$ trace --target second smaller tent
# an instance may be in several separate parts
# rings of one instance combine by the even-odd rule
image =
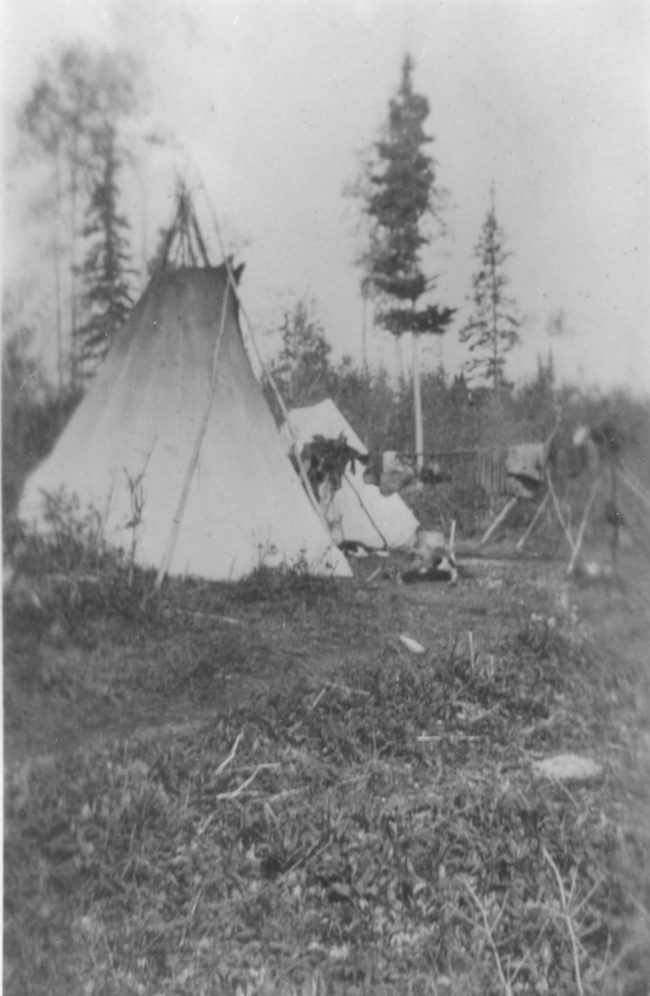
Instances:
[[[335,544],[353,543],[369,549],[404,549],[410,547],[414,541],[420,523],[399,495],[383,496],[377,486],[365,482],[362,462],[352,459],[345,467],[338,489],[326,481],[321,485],[317,496]],[[343,437],[350,448],[363,456],[368,456],[368,450],[330,398],[315,405],[291,410],[288,414],[288,423],[283,426],[281,433],[287,452],[305,463],[309,448],[316,438],[335,441]]]

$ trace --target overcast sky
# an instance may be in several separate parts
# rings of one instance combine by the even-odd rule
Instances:
[[[177,170],[197,189],[201,177],[228,239],[239,244],[247,266],[241,289],[247,309],[258,331],[299,297],[311,297],[336,351],[360,356],[362,309],[355,260],[354,206],[341,195],[345,184],[356,176],[358,150],[373,140],[399,82],[401,60],[408,50],[415,60],[414,87],[430,100],[429,130],[440,183],[449,191],[448,238],[432,247],[431,268],[440,275],[437,300],[464,313],[476,262],[472,255],[486,212],[491,181],[495,183],[497,215],[506,232],[512,293],[526,317],[522,346],[509,369],[515,377],[534,371],[536,354],[549,351],[549,315],[563,308],[567,332],[550,342],[560,377],[607,387],[616,383],[650,391],[650,2],[639,0],[238,0],[4,0],[4,111],[9,115],[33,83],[39,58],[49,55],[54,43],[86,39],[130,50],[142,61],[149,98],[146,121],[174,137],[175,149],[141,151],[136,228],[153,245],[157,228],[168,219]],[[26,259],[17,185],[6,199],[5,275],[9,277]],[[457,326],[429,352],[431,363],[442,357],[451,373],[458,368]],[[376,335],[376,354],[393,363],[389,337]],[[198,193],[204,228],[213,230],[206,200]]]

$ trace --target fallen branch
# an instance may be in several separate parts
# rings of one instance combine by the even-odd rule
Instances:
[[[305,790],[305,786],[299,786],[295,788],[286,789],[271,796],[266,797],[264,800],[265,804],[276,802],[288,796],[296,794]]]
[[[494,956],[499,976],[505,992],[507,996],[513,996],[513,991],[510,982],[506,979],[491,928],[487,916],[485,908],[469,883],[464,880],[464,884],[471,897],[478,909],[482,917],[485,930],[489,944]]]
[[[332,688],[340,690],[349,694],[356,694],[365,697],[371,697],[371,693],[363,689],[349,686],[342,683],[328,680],[322,677],[308,665],[303,665],[305,670],[312,678],[316,685],[322,685],[328,688]],[[306,653],[291,651],[297,656],[306,656]]]
[[[202,897],[203,890],[202,886],[199,886],[194,897],[186,919],[178,946],[178,951],[182,950],[184,942],[188,932],[192,925],[199,902]]]
[[[230,792],[217,794],[215,798],[218,800],[230,800],[238,797],[253,781],[258,774],[266,766],[262,765],[253,771],[253,773],[240,785],[234,791]]]
[[[204,619],[213,620],[226,623],[230,625],[241,625],[241,620],[234,617],[222,614],[186,609],[182,607],[168,607],[163,610],[164,615],[169,615],[173,614],[178,615],[189,616],[194,619]],[[84,580],[93,580],[93,578],[89,577]],[[100,580],[99,576],[96,580]]]
[[[232,761],[237,751],[239,745],[243,736],[244,730],[242,729],[238,735],[229,754],[221,763],[214,774],[218,777],[223,771]]]
[[[551,867],[553,871],[558,884],[561,902],[563,916],[566,922],[569,935],[571,941],[577,989],[580,996],[584,996],[579,963],[578,949],[578,945],[570,912],[568,906],[564,887],[561,876],[556,864],[548,851],[543,847],[543,857]]]
[[[316,679],[325,686],[341,690],[349,694],[353,694],[360,695],[364,697],[370,697],[371,693],[365,690],[348,686],[341,683],[333,682],[322,679]]]
[[[577,916],[580,911],[587,903],[606,880],[606,877],[602,874],[582,900],[574,910],[574,916]],[[581,937],[588,936],[586,931],[581,931]],[[594,929],[598,929],[599,925],[595,925]]]
[[[215,620],[232,625],[240,625],[240,620],[234,617],[225,615],[200,611],[190,611],[193,618],[203,618]],[[180,609],[176,611],[182,612],[184,610]]]
[[[313,711],[326,693],[327,689],[323,687],[312,703],[309,708],[309,711]]]
[[[249,771],[253,769],[260,770],[265,769],[282,768],[282,762],[265,762],[256,765],[252,764],[244,765],[239,765],[233,769],[233,773],[240,772]]]

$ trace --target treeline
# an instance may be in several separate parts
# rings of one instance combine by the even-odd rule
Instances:
[[[424,430],[427,446],[423,461],[425,468],[441,454],[483,447],[546,440],[560,416],[566,439],[581,424],[592,426],[608,421],[616,425],[639,478],[650,487],[650,402],[634,399],[621,392],[603,394],[557,385],[552,364],[540,362],[534,376],[517,387],[505,384],[497,390],[486,386],[471,389],[462,374],[451,377],[442,369],[422,375],[420,387]],[[269,369],[275,388],[264,378],[265,394],[279,424],[283,415],[277,401],[277,391],[288,408],[306,406],[331,397],[373,453],[389,449],[412,454],[413,381],[392,381],[385,371],[370,371],[347,358],[336,362],[322,326],[311,304],[300,301],[282,317],[280,325],[281,342]],[[5,537],[11,534],[10,524],[27,474],[51,449],[83,393],[81,386],[55,387],[48,382],[38,364],[24,349],[20,334],[5,343],[2,374],[2,417],[3,509]]]
[[[557,387],[551,360],[542,362],[529,382],[515,388],[504,376],[505,357],[519,337],[520,320],[504,269],[508,255],[492,195],[476,248],[477,270],[471,291],[472,315],[460,334],[469,347],[469,360],[459,375],[418,369],[416,345],[422,334],[446,334],[455,309],[435,300],[436,281],[422,252],[444,232],[444,197],[424,126],[429,114],[428,100],[413,89],[413,60],[405,58],[400,82],[377,140],[362,162],[358,180],[346,192],[358,200],[363,246],[358,257],[362,292],[375,323],[412,342],[414,364],[397,384],[385,371],[369,370],[364,358],[359,368],[349,358],[334,364],[326,333],[312,304],[299,300],[270,331],[280,336],[280,346],[270,367],[286,404],[291,408],[332,397],[372,450],[395,449],[420,456],[485,445],[545,439],[561,410],[567,422],[594,422],[613,410],[631,441],[644,440],[650,453],[647,406],[618,395],[607,397]],[[48,452],[99,365],[139,291],[124,193],[125,176],[146,144],[164,142],[158,135],[145,133],[138,124],[145,100],[136,63],[129,57],[76,45],[65,48],[43,64],[18,116],[19,162],[35,173],[37,194],[29,209],[45,239],[38,281],[52,287],[52,295],[39,316],[25,307],[26,290],[5,287],[3,303],[3,495],[5,512],[12,513],[26,472]],[[55,340],[55,377],[33,358],[33,341],[39,321]],[[277,418],[281,415],[274,392],[267,393]]]
[[[426,453],[433,454],[452,450],[544,440],[560,419],[568,430],[581,424],[594,425],[607,418],[620,424],[621,433],[634,448],[646,445],[650,454],[650,402],[628,397],[624,391],[603,392],[558,385],[552,357],[538,360],[536,372],[518,387],[504,381],[495,391],[493,385],[473,386],[463,373],[451,376],[442,368],[421,375],[421,390]],[[349,357],[335,363],[325,330],[312,304],[299,300],[293,309],[284,313],[280,326],[281,344],[269,370],[288,408],[303,407],[331,397],[372,450],[392,449],[413,453],[412,415],[414,386],[411,380],[390,378],[385,370],[375,371],[355,365]],[[282,417],[271,389],[266,395],[278,421]]]
[[[557,385],[552,365],[540,362],[535,376],[518,387],[504,386],[499,392],[486,387],[470,390],[462,374],[450,378],[443,369],[423,375],[421,385],[423,420],[428,447],[425,463],[439,453],[522,442],[544,441],[561,416],[564,433],[571,433],[579,424],[597,425],[606,419],[615,423],[632,455],[640,477],[650,484],[650,402],[634,399],[619,391],[606,394]],[[282,320],[282,344],[269,370],[287,407],[302,407],[331,397],[373,453],[390,449],[412,454],[413,383],[394,383],[384,371],[368,372],[346,359],[335,363],[323,329],[306,303],[300,302]],[[26,474],[49,452],[83,393],[80,388],[60,390],[47,383],[37,363],[22,351],[19,338],[5,344],[2,375],[2,419],[3,505],[5,519],[14,512]],[[265,383],[266,398],[278,421],[282,418],[274,391]]]
[[[28,356],[23,349],[24,340],[18,337],[5,341],[3,348],[2,383],[2,496],[4,525],[13,514],[26,476],[33,467],[45,457],[54,444],[82,396],[81,388],[68,385],[65,389],[52,385],[44,376],[39,364]]]
[[[33,191],[28,201],[26,222],[38,232],[32,264],[39,272],[38,298],[47,302],[39,321],[52,335],[56,385],[62,390],[78,389],[97,371],[115,333],[128,315],[138,290],[138,274],[133,264],[130,222],[124,207],[123,173],[135,164],[135,125],[142,100],[137,63],[125,53],[102,51],[80,44],[64,47],[52,58],[41,63],[34,83],[17,115],[17,163],[23,180],[29,177]],[[24,311],[32,304],[31,321],[34,325],[33,301],[20,301]],[[32,289],[28,287],[21,292],[28,300]]]
[[[147,100],[138,65],[131,56],[78,44],[63,48],[40,64],[36,78],[17,115],[19,168],[31,178],[34,191],[28,212],[41,240],[32,262],[39,286],[14,290],[30,313],[30,323],[45,331],[59,388],[82,387],[95,374],[113,338],[128,313],[155,259],[146,259],[147,245],[140,246],[139,266],[135,266],[128,197],[147,146],[165,146],[170,139],[144,123]],[[414,61],[406,55],[397,92],[389,102],[388,117],[360,162],[358,178],[343,192],[354,200],[362,243],[356,261],[370,323],[409,340],[416,421],[415,447],[421,451],[419,341],[422,335],[446,335],[461,302],[437,302],[434,260],[424,252],[445,235],[444,209],[447,196],[438,179],[438,163],[428,149],[433,140],[426,131],[430,103],[413,86]],[[493,193],[476,249],[477,273],[468,294],[474,309],[467,325],[457,332],[470,351],[463,373],[472,385],[505,386],[504,359],[519,337],[520,318],[514,300],[507,293],[505,236],[497,220]],[[35,320],[31,291],[42,300],[47,287],[49,298]]]

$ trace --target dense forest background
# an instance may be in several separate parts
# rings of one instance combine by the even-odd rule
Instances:
[[[358,266],[364,303],[363,351],[361,362],[335,357],[316,302],[298,297],[278,321],[251,331],[273,345],[269,371],[261,374],[273,413],[280,418],[267,377],[272,375],[288,407],[304,406],[331,397],[370,449],[420,453],[424,465],[451,451],[545,440],[559,420],[566,435],[582,424],[615,423],[641,480],[650,482],[650,402],[620,390],[608,393],[559,383],[550,348],[528,380],[513,384],[505,376],[505,357],[526,331],[507,272],[507,235],[500,227],[493,189],[476,246],[476,275],[467,295],[475,310],[463,330],[449,331],[454,302],[436,300],[436,279],[428,272],[426,250],[444,235],[444,192],[440,188],[427,130],[428,102],[413,86],[414,65],[408,55],[376,143],[360,157],[358,177],[341,196],[351,198],[357,212]],[[49,452],[95,374],[156,261],[157,252],[136,265],[129,195],[129,178],[140,144],[165,144],[165,137],[137,129],[147,96],[139,85],[138,66],[127,57],[78,45],[59,50],[42,65],[17,119],[19,142],[14,167],[31,172],[34,190],[25,210],[42,234],[39,253],[42,282],[36,308],[33,285],[16,281],[3,287],[3,506],[5,522],[13,515],[26,473]],[[422,366],[416,347],[421,337],[459,335],[470,344],[471,358],[460,372]],[[380,327],[393,333],[403,361],[399,373],[369,366],[364,342]],[[46,364],[35,346],[45,338],[51,343],[50,362]],[[563,334],[562,302],[557,302],[555,317],[554,336]],[[412,361],[404,362],[410,344]]]

